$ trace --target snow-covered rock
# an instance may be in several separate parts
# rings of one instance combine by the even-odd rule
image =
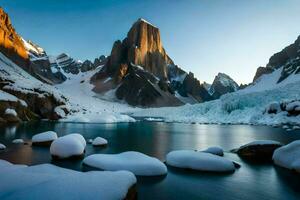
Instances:
[[[275,101],[276,102],[272,102],[267,106],[266,111],[266,113],[270,114],[274,113],[272,114],[276,114],[281,111],[280,103]]]
[[[295,170],[298,172],[300,172],[300,140],[297,140],[290,143],[275,150],[274,154],[273,155],[273,160],[276,165],[293,170]]]
[[[209,153],[202,152],[190,150],[176,150],[178,151],[173,151],[167,154],[166,161],[167,164],[174,167],[180,168],[197,170],[201,171],[222,172],[230,172],[235,171],[235,166],[233,162],[223,157],[222,157]]]
[[[259,160],[268,161],[272,159],[273,153],[276,149],[282,146],[282,145],[280,142],[271,140],[257,140],[244,145],[240,147],[236,150],[236,153],[240,156],[247,159],[255,159]]]
[[[295,130],[300,130],[300,126],[293,126],[292,129]]]
[[[41,133],[37,134],[32,137],[32,144],[35,145],[43,145],[50,146],[50,145],[54,140],[58,138],[57,135],[57,133],[53,131],[48,131]]]
[[[92,144],[93,140],[94,139],[88,139],[87,142],[88,144]]]
[[[101,137],[97,137],[92,141],[92,145],[95,146],[104,146],[108,144],[108,141],[105,139]]]
[[[0,143],[0,150],[2,150],[6,149],[6,146],[4,144]]]
[[[17,117],[17,112],[13,109],[7,108],[5,111],[6,116],[7,115],[11,115]]]
[[[14,139],[12,142],[12,143],[17,144],[24,144],[24,140],[22,139]]]
[[[131,200],[136,199],[136,191],[134,187],[137,181],[135,177],[131,172],[125,171],[110,172],[104,171],[80,172],[62,168],[51,164],[44,164],[26,167],[17,166],[2,160],[0,160],[0,172],[1,176],[0,187],[0,199],[6,200],[21,199],[35,199],[38,197],[45,199],[62,199],[66,200],[77,199],[87,200],[92,199],[100,199],[107,200],[126,199]],[[2,173],[4,167],[6,172],[8,169],[10,173]]]
[[[66,159],[64,158],[82,157],[84,154],[86,143],[85,139],[79,134],[78,134],[74,133],[76,134],[71,134],[61,137],[60,137],[52,142],[50,148],[50,152],[53,158]]]
[[[215,155],[222,156],[224,155],[223,149],[219,147],[215,146],[214,147],[210,147],[205,150],[201,151],[203,152],[210,153]]]
[[[122,170],[126,170],[131,172],[139,176],[154,176],[163,175],[167,173],[167,167],[161,161],[156,158],[148,156],[139,152],[130,151],[117,154],[95,154],[87,157],[82,161],[86,165],[103,170],[113,171]]]
[[[5,160],[1,160],[0,158],[0,174],[2,178],[2,174],[6,173],[7,172],[12,172],[10,171],[18,169],[22,168],[27,167],[27,165],[23,165],[13,164]],[[0,184],[1,186],[1,182],[0,180]],[[1,192],[1,188],[0,186],[0,190]],[[1,200],[1,196],[0,194],[0,198]]]

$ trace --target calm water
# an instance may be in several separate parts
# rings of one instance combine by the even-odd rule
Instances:
[[[219,146],[223,148],[227,151],[254,140],[269,139],[287,143],[300,138],[300,131],[286,132],[282,129],[262,126],[232,125],[210,125],[188,124],[153,122],[147,122],[112,124],[84,124],[39,122],[21,125],[17,127],[0,127],[0,142],[5,144],[8,148],[4,152],[0,152],[0,159],[5,159],[11,162],[31,165],[43,163],[50,163],[51,159],[48,148],[38,147],[32,147],[29,145],[15,145],[10,142],[16,138],[30,139],[33,134],[49,130],[54,130],[60,135],[76,132],[82,134],[86,139],[93,138],[100,136],[108,139],[109,143],[108,147],[104,148],[95,148],[88,144],[86,150],[86,155],[97,153],[117,153],[130,150],[139,151],[149,155],[154,156],[164,161],[167,153],[172,150],[185,149],[203,149],[210,146]],[[241,160],[235,154],[227,153],[225,156],[240,163],[242,167],[232,174],[221,175],[223,174],[204,173],[168,168],[169,171],[167,176],[162,178],[138,178],[138,191],[139,199],[187,199],[191,200],[196,199],[258,199],[262,200],[267,199],[277,200],[282,199],[300,199],[300,176],[283,169],[275,167],[271,164],[261,164],[249,163]],[[81,161],[61,161],[52,163],[60,166],[77,170],[82,170],[81,165]]]

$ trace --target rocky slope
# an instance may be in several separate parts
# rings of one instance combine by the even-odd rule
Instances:
[[[280,69],[282,66],[281,74],[278,79],[277,82],[279,83],[286,79],[288,77],[293,74],[299,74],[300,72],[300,36],[299,36],[296,41],[292,44],[286,47],[281,51],[273,55],[269,60],[268,64],[264,67],[259,67],[254,78],[254,82],[260,77],[265,74],[269,74],[276,70]]]
[[[184,103],[176,97],[176,92],[183,97],[191,96],[199,102],[202,102],[210,99],[210,96],[198,80],[194,77],[192,73],[187,73],[174,64],[166,52],[162,45],[159,29],[143,19],[140,19],[133,24],[126,37],[123,41],[116,41],[113,46],[111,53],[106,64],[101,71],[93,76],[91,81],[95,86],[94,91],[101,94],[115,88],[117,97],[122,100],[123,99],[129,104],[149,107],[170,106],[182,105]]]
[[[221,96],[227,93],[229,93],[237,91],[239,88],[238,84],[230,77],[227,75],[223,73],[218,73],[209,89],[209,93],[211,94],[214,99],[218,99]]]

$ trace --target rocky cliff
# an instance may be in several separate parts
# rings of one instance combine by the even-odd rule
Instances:
[[[4,11],[0,6],[0,51],[14,62],[20,66],[24,67],[28,67],[29,63],[29,57],[27,51],[21,38],[16,32],[11,23],[9,16]]]

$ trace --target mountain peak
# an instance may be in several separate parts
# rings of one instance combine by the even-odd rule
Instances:
[[[145,23],[153,27],[157,28],[157,27],[148,21],[143,18],[139,18],[136,22],[137,23]]]

